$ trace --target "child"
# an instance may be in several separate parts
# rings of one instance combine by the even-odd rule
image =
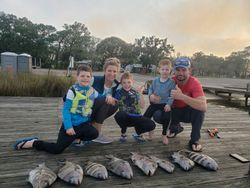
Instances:
[[[91,79],[92,75],[92,71],[90,67],[86,66],[79,66],[77,70],[77,83],[73,85],[75,92],[70,89],[68,90],[62,113],[63,113],[63,123],[59,132],[57,142],[55,143],[50,143],[43,141],[39,140],[36,137],[17,140],[15,145],[15,149],[18,150],[30,148],[34,148],[38,150],[42,150],[51,153],[57,154],[61,153],[76,139],[80,139],[85,141],[89,141],[94,139],[98,137],[98,131],[91,125],[90,120],[90,116],[92,112],[92,108],[94,100],[98,95],[98,92],[89,86]]]
[[[143,87],[140,88],[139,91],[132,89],[133,80],[133,76],[128,71],[121,76],[121,81],[122,88],[117,90],[115,97],[118,101],[118,106],[119,110],[115,115],[114,117],[121,129],[121,134],[120,141],[122,142],[126,142],[127,138],[126,133],[127,127],[134,127],[137,134],[138,135],[133,135],[135,139],[139,142],[143,142],[145,141],[142,135],[143,133],[151,131],[155,128],[155,123],[150,119],[141,115],[141,108],[145,107],[144,106],[144,99],[141,93],[142,93]]]
[[[175,89],[175,82],[170,78],[169,78],[172,66],[170,61],[166,59],[164,59],[159,62],[158,66],[158,70],[161,76],[155,79],[154,79],[149,89],[149,94],[148,92],[150,102],[149,106],[144,114],[145,117],[151,118],[153,115],[157,110],[161,110],[163,114],[164,119],[162,135],[162,140],[163,144],[168,144],[168,139],[166,135],[167,129],[169,122],[171,114],[170,115],[171,108],[172,102],[173,104],[173,100],[170,96],[171,89]],[[153,131],[149,133],[149,139],[153,139]]]

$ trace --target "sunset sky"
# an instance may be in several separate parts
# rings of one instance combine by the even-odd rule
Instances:
[[[208,55],[211,54],[224,57],[230,55],[231,52],[236,51],[243,50],[245,46],[250,46],[250,0],[0,0],[0,10],[7,14],[13,14],[19,17],[26,17],[34,23],[41,23],[55,26],[57,30],[61,30],[64,24],[72,24],[76,21],[85,24],[93,36],[103,39],[107,37],[114,36],[118,37],[129,43],[133,43],[135,38],[140,38],[143,36],[155,36],[159,38],[168,38],[168,43],[173,44],[176,51],[184,55],[191,55],[196,52],[201,51]]]

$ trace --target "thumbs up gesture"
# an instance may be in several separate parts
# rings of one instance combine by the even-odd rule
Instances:
[[[183,96],[183,94],[181,90],[178,86],[177,84],[174,90],[171,90],[171,96],[173,99],[182,100]]]

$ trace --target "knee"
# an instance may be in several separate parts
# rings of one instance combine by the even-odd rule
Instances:
[[[162,111],[158,110],[155,112],[154,111],[153,117],[154,121],[160,124],[162,124]]]
[[[126,113],[122,111],[118,111],[115,115],[114,117],[116,120],[117,121],[118,121],[122,119],[123,119],[123,118],[126,114]]]
[[[196,118],[203,119],[205,115],[205,112],[194,109],[192,111],[192,119],[198,119]]]
[[[95,139],[99,136],[99,131],[98,133],[97,129],[94,129],[91,135],[92,137],[91,141],[92,140]]]
[[[66,149],[61,147],[60,147],[56,147],[53,151],[54,154],[60,154]]]
[[[155,122],[151,120],[149,122],[148,120],[147,127],[148,131],[154,130],[156,126]]]
[[[151,126],[151,130],[154,130],[156,126],[156,125],[152,120],[151,124],[150,128]]]

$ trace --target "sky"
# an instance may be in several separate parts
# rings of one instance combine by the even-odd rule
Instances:
[[[250,45],[250,0],[0,0],[0,10],[7,14],[13,14],[19,18],[25,17],[34,23],[41,23],[54,26],[58,30],[62,30],[64,24],[72,24],[76,21],[85,24],[92,36],[102,39],[113,36],[117,37],[129,43],[134,43],[136,38],[154,36],[161,39],[168,38],[168,43],[173,45],[176,53],[190,56],[197,52],[201,51],[207,55],[211,54],[222,57],[230,56],[231,52],[239,51]]]

